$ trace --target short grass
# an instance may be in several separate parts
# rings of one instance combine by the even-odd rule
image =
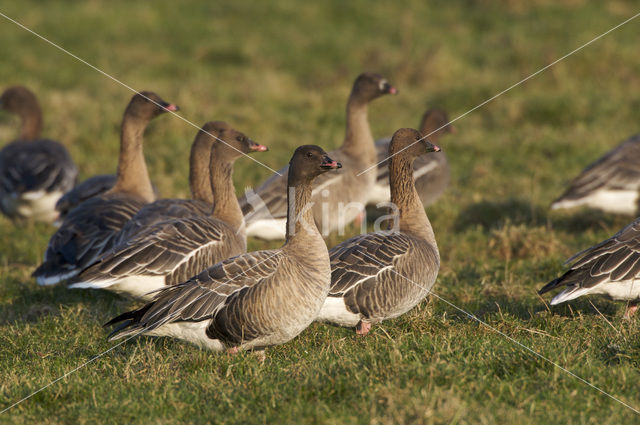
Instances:
[[[275,168],[285,164],[295,146],[315,142],[328,150],[340,145],[344,126],[344,103],[354,76],[367,69],[384,73],[400,90],[400,96],[377,100],[369,111],[373,133],[382,138],[400,127],[415,125],[426,106],[444,107],[455,117],[639,11],[634,1],[541,0],[397,2],[339,1],[212,2],[48,1],[3,2],[0,10],[133,87],[152,90],[182,107],[181,115],[198,125],[208,120],[225,119],[272,150],[256,158]],[[251,355],[220,356],[168,339],[135,338],[0,416],[1,423],[408,423],[632,423],[638,415],[473,320],[434,297],[405,316],[380,325],[366,338],[357,338],[351,330],[314,324],[291,343],[268,350],[264,365]],[[639,21],[634,21],[455,123],[460,132],[442,142],[453,167],[454,182],[444,198],[429,210],[442,253],[442,267],[434,291],[441,297],[636,408],[640,408],[640,328],[621,319],[624,306],[599,299],[583,299],[551,310],[535,291],[563,270],[562,262],[573,253],[609,236],[630,220],[587,211],[550,214],[548,204],[585,165],[639,129],[640,91]],[[45,225],[14,223],[0,217],[0,408],[7,406],[112,346],[100,324],[133,304],[125,299],[99,292],[38,287],[30,277],[54,229]],[[119,120],[131,92],[7,21],[0,18],[2,86],[22,82],[38,92],[46,114],[46,135],[67,143],[84,176],[115,170]],[[187,156],[195,128],[167,115],[152,124],[146,136],[147,159],[152,177],[164,196],[187,197]],[[239,160],[235,174],[238,191],[265,178],[270,172],[248,160]],[[0,115],[0,139],[9,141],[15,133],[15,119]],[[275,245],[250,240],[250,250]],[[343,239],[332,235],[329,246]]]

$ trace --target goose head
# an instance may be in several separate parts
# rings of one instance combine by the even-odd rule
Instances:
[[[257,143],[241,132],[235,129],[227,123],[222,121],[212,121],[206,123],[199,132],[199,136],[207,137],[211,139],[213,148],[215,151],[216,158],[226,161],[231,162],[244,155],[254,152],[263,152],[268,151],[268,147]]]
[[[423,154],[430,152],[440,152],[440,147],[430,142],[417,130],[408,128],[401,128],[395,132],[389,146],[389,154],[414,159]]]
[[[385,94],[397,94],[398,90],[394,86],[390,84],[386,78],[379,74],[367,72],[359,75],[355,80],[352,91],[351,96],[361,102],[367,103]]]
[[[154,92],[148,91],[143,91],[134,95],[128,105],[125,111],[125,116],[136,118],[146,121],[149,121],[159,115],[169,111],[174,112],[179,110],[179,106],[167,102]]]
[[[23,86],[13,86],[6,89],[0,96],[0,108],[14,114],[21,116],[21,117],[35,113],[40,113],[40,107],[35,94],[25,87]]]
[[[289,163],[289,186],[295,186],[302,183],[310,183],[316,177],[328,171],[342,168],[341,164],[331,159],[323,149],[315,145],[303,145],[296,149]]]
[[[433,108],[425,112],[422,118],[420,129],[421,133],[425,135],[432,133],[434,133],[428,137],[435,139],[444,134],[454,133],[458,130],[451,124],[450,124],[448,115],[444,110]]]

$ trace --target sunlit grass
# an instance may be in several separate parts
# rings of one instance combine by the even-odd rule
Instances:
[[[369,109],[374,136],[390,136],[398,127],[415,126],[427,106],[443,107],[454,118],[639,11],[633,1],[524,1],[371,3],[366,1],[278,2],[127,2],[123,1],[45,2],[32,0],[2,4],[0,10],[138,90],[153,90],[181,107],[180,115],[199,126],[207,120],[226,120],[271,150],[255,158],[276,169],[287,162],[295,145],[314,143],[333,150],[343,139],[345,102],[355,75],[366,70],[381,72],[400,89],[400,96],[377,99]],[[432,299],[405,316],[378,326],[367,339],[357,338],[351,330],[315,324],[289,344],[269,350],[264,365],[248,353],[232,357],[209,353],[173,340],[136,338],[1,416],[0,422],[229,423],[409,423],[629,423],[636,414],[518,347],[439,300]],[[640,349],[638,325],[621,319],[624,306],[600,299],[582,299],[550,310],[535,291],[563,270],[562,262],[573,253],[612,234],[630,220],[589,211],[549,212],[548,205],[584,166],[639,129],[640,58],[637,53],[638,23],[634,21],[455,123],[458,133],[441,141],[453,168],[453,187],[429,211],[443,260],[435,293],[635,407],[640,407],[638,376]],[[106,340],[101,324],[136,303],[105,293],[38,287],[30,277],[54,228],[0,219],[0,408],[5,407],[115,344]],[[0,17],[0,82],[28,84],[39,96],[45,113],[45,135],[66,143],[84,176],[116,170],[118,126],[131,92]],[[174,117],[162,116],[146,132],[145,151],[151,176],[163,196],[188,197],[187,157],[196,129]],[[235,181],[238,192],[265,179],[270,171],[245,158],[236,162]],[[0,115],[0,140],[9,141],[15,133],[16,120]],[[279,245],[250,240],[250,250]],[[330,246],[344,239],[333,235],[327,241]]]

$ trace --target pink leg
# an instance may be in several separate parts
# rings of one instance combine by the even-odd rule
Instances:
[[[227,349],[227,353],[230,355],[234,355],[238,353],[239,352],[239,348],[237,347],[232,347]]]
[[[361,211],[356,217],[354,220],[354,224],[358,227],[360,227],[362,224],[365,218],[365,211]]]
[[[636,301],[629,303],[629,304],[624,315],[624,319],[630,320],[640,306],[638,301]]]
[[[356,329],[356,334],[364,336],[368,334],[371,328],[371,323],[362,320],[357,324]]]

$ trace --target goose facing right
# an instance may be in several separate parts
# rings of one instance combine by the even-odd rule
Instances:
[[[414,160],[424,153],[440,151],[439,147],[431,144],[416,130],[405,128],[395,132],[389,147],[390,161],[390,174],[391,200],[398,208],[398,221],[395,228],[357,236],[343,242],[330,250],[331,270],[331,290],[316,320],[348,327],[356,327],[357,334],[366,335],[373,324],[402,315],[411,309],[427,296],[434,284],[440,267],[440,258],[433,230],[416,190],[412,177]]]
[[[298,147],[291,159],[288,176],[288,217],[286,243],[279,249],[247,253],[227,259],[209,268],[185,282],[159,291],[153,301],[139,309],[125,313],[109,321],[105,326],[123,322],[111,335],[113,339],[144,333],[157,336],[172,336],[215,351],[227,350],[232,354],[241,349],[260,350],[268,346],[286,343],[305,329],[313,320],[320,309],[329,289],[330,281],[329,257],[325,243],[314,222],[311,210],[306,206],[311,199],[313,179],[325,172],[339,168],[340,164],[330,159],[321,148],[311,145]]]
[[[551,209],[563,209],[581,206],[586,206],[609,213],[628,215],[636,215],[639,210],[640,195],[640,133],[628,139],[585,168],[570,184],[563,194],[552,203]]]
[[[62,222],[61,226],[51,238],[46,250],[43,263],[32,273],[39,285],[52,285],[76,275],[112,247],[116,236],[127,221],[144,205],[154,200],[155,196],[147,171],[143,150],[143,134],[149,122],[157,116],[169,111],[178,111],[178,106],[166,102],[153,92],[141,92],[133,96],[125,111],[121,127],[120,154],[118,163],[117,180],[114,187],[100,196],[91,198],[73,209]]]
[[[358,217],[367,199],[368,194],[375,182],[375,172],[360,173],[376,164],[377,156],[368,120],[368,105],[376,99],[388,94],[397,94],[396,88],[391,85],[386,78],[378,74],[367,72],[359,75],[354,82],[347,102],[346,113],[346,131],[342,146],[328,154],[345,167],[340,172],[326,174],[315,180],[313,191],[313,210],[314,218],[323,235],[338,230]],[[249,191],[239,199],[247,224],[247,235],[269,240],[281,239],[285,238],[285,227],[287,208],[286,202],[287,166],[279,170],[280,175],[274,174],[254,191]]]
[[[5,90],[0,97],[0,108],[19,116],[21,120],[21,132],[16,140],[6,145],[0,152],[0,211],[11,218],[24,218],[50,222],[56,219],[57,213],[54,207],[57,201],[63,194],[74,186],[78,171],[66,148],[58,142],[40,138],[42,126],[42,112],[36,96],[24,86],[13,86]]]
[[[204,189],[203,170],[190,174],[195,197],[203,198],[198,200],[167,200],[154,208],[150,208],[156,203],[145,206],[122,230],[121,241],[108,253],[74,279],[70,288],[88,288],[103,289],[148,300],[152,297],[150,292],[170,285],[182,282],[200,272],[209,265],[246,251],[246,236],[244,230],[244,220],[235,193],[232,175],[234,161],[251,152],[263,152],[267,150],[265,146],[256,143],[224,122],[208,122],[197,134],[191,158],[197,162],[207,159],[206,176],[208,189]],[[209,155],[199,155],[197,151],[207,146]],[[192,170],[197,171],[205,164],[192,163]],[[202,202],[204,198],[210,198],[208,203]]]
[[[437,155],[424,155],[417,158],[414,162],[414,169],[413,176],[417,192],[422,202],[425,207],[434,203],[446,190],[450,181],[450,167],[445,152],[441,152]],[[388,157],[390,139],[381,139],[376,141],[376,147],[378,154],[378,162],[376,183],[369,196],[368,204],[376,205],[390,200]],[[426,111],[421,120],[420,132],[424,135],[429,135],[428,140],[432,143],[440,146],[439,141],[442,136],[456,132],[455,127],[449,123],[449,118],[447,113],[441,109],[433,108]]]

